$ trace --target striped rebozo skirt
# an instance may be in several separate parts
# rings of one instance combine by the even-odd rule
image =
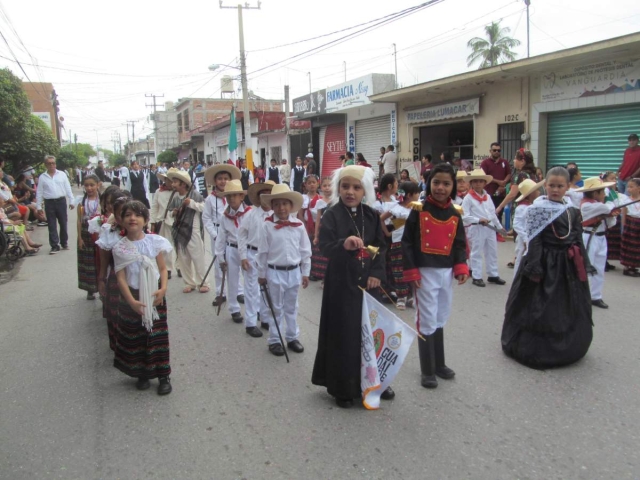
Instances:
[[[624,266],[637,268],[640,267],[640,218],[637,218],[627,215],[624,227],[624,232],[622,236],[620,261]]]
[[[145,377],[150,379],[171,374],[170,362],[169,339],[166,298],[164,299],[162,304],[156,307],[160,318],[154,321],[152,331],[148,333],[143,325],[141,315],[135,313],[121,294],[120,296],[117,320],[115,324],[115,350],[114,367],[131,377]],[[131,292],[135,300],[139,298],[139,291],[131,288]]]
[[[109,345],[111,349],[115,351],[115,339],[116,325],[118,317],[118,307],[120,299],[120,292],[113,266],[110,266],[109,274],[107,278],[106,286],[107,294],[106,298],[103,298],[103,316],[106,320],[108,331]]]
[[[92,235],[88,231],[88,221],[83,221],[81,229],[81,237],[84,244],[82,248],[78,247],[77,254],[78,284],[78,288],[92,294],[97,292],[97,277],[98,269],[96,257],[96,247]]]
[[[619,224],[617,224],[607,230],[606,232],[607,250],[607,260],[620,260],[621,248],[621,229]]]
[[[311,270],[311,275],[319,279],[324,279],[328,263],[328,259],[322,256],[319,246],[312,244]]]
[[[408,283],[402,281],[404,272],[404,265],[402,253],[402,246],[401,242],[391,243],[390,252],[390,260],[393,283],[396,293],[399,298],[408,297],[410,293],[410,288]]]

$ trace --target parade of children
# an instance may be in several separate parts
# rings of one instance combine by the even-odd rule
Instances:
[[[499,275],[497,233],[504,231],[485,187],[493,178],[481,169],[456,172],[451,164],[439,162],[423,173],[424,186],[406,177],[399,183],[394,174],[384,174],[376,185],[373,169],[359,165],[347,165],[320,179],[315,175],[291,176],[304,195],[283,184],[274,160],[265,180],[244,186],[241,169],[227,163],[211,166],[204,173],[209,192],[205,201],[193,188],[189,173],[172,168],[157,175],[160,186],[151,198],[151,210],[114,184],[101,191],[101,181],[93,174],[82,178],[82,196],[77,199],[77,254],[78,286],[92,299],[100,295],[114,367],[135,380],[137,390],[149,389],[151,380],[158,378],[158,395],[172,392],[166,293],[172,270],[182,272],[185,292],[209,292],[208,277],[214,287],[213,306],[227,311],[233,323],[243,323],[248,339],[267,337],[267,353],[277,357],[306,351],[301,340],[312,323],[301,323],[299,315],[319,315],[317,348],[310,383],[323,387],[340,408],[350,408],[362,397],[361,378],[362,306],[364,290],[399,310],[414,309],[421,387],[435,389],[439,379],[451,380],[457,375],[445,362],[444,329],[450,319],[457,322],[453,292],[471,277],[473,286],[485,287],[484,271],[489,284],[506,285]],[[527,152],[518,151],[515,167],[529,178],[517,178],[514,196],[515,261],[514,277],[506,302],[501,341],[503,353],[534,370],[574,364],[587,353],[592,340],[591,307],[609,308],[602,297],[606,271],[616,268],[606,260],[620,260],[625,276],[640,277],[640,203],[625,205],[640,198],[640,179],[629,179],[626,195],[616,193],[615,172],[587,179],[580,188],[578,169],[551,168],[543,181],[536,181]],[[322,279],[320,312],[300,310],[301,288]],[[390,401],[397,394],[389,386],[379,397]],[[206,261],[205,229],[212,259]]]

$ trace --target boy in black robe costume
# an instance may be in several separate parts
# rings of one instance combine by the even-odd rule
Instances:
[[[589,262],[582,239],[582,219],[579,209],[569,206],[528,241],[528,250],[522,260],[508,297],[502,333],[502,348],[505,353],[520,363],[535,369],[544,369],[567,365],[576,362],[586,354],[592,341],[592,305],[587,274],[596,272]],[[554,207],[546,197],[539,197],[527,211],[527,230],[531,225],[537,208]],[[547,174],[550,179],[555,167]]]
[[[361,344],[362,288],[366,288],[369,276],[384,281],[386,245],[378,213],[364,202],[374,200],[367,194],[359,206],[350,208],[340,200],[323,213],[319,237],[319,248],[328,261],[324,285],[319,332],[318,347],[312,377],[312,384],[326,387],[329,394],[335,397],[340,407],[351,407],[352,399],[361,398]],[[345,241],[349,236],[361,236],[365,246],[379,247],[374,259],[364,249],[349,251],[344,248]],[[334,172],[334,196],[338,196],[340,172],[349,169],[361,169],[365,167],[349,166]],[[365,173],[362,183],[365,187],[370,184],[370,194],[373,193],[373,174]],[[381,396],[387,399],[392,398],[394,392],[390,389]]]

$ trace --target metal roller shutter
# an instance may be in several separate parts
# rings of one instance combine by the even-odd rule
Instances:
[[[320,133],[320,144],[322,149],[321,156],[321,163],[320,167],[322,176],[330,176],[333,171],[341,167],[340,155],[343,155],[346,151],[346,146],[345,123],[333,124],[323,128]],[[323,139],[323,132],[324,134],[324,142]]]
[[[362,153],[368,163],[374,166],[374,170],[377,172],[377,165],[380,155],[380,148],[389,146],[391,138],[391,120],[390,115],[357,121],[356,124],[356,153]]]
[[[548,119],[547,144],[547,169],[556,166],[564,166],[569,162],[577,163],[584,178],[596,176],[605,171],[617,171],[622,161],[624,151],[627,147],[627,136],[632,133],[640,133],[640,105],[627,106],[602,109],[549,113]]]

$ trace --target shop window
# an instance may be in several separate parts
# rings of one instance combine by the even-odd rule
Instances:
[[[270,160],[276,160],[276,164],[279,165],[281,164],[282,154],[282,149],[279,145],[278,147],[271,147],[270,150]]]
[[[185,132],[187,132],[190,130],[189,113],[188,109],[186,109],[182,112],[183,120],[183,127]]]
[[[176,117],[176,119],[178,127],[178,133],[182,133],[183,132],[182,121],[182,117],[181,113],[178,113]]]
[[[473,160],[473,145],[474,141],[473,132],[473,122],[466,121],[455,123],[425,127],[421,127],[419,130],[420,157],[429,154],[434,158],[439,158],[442,153],[449,152],[454,159],[459,158],[462,160]]]
[[[502,158],[506,159],[511,163],[515,157],[516,151],[524,146],[524,142],[522,142],[521,137],[525,130],[525,122],[515,122],[517,123],[498,124],[498,141],[501,145],[502,149]]]

